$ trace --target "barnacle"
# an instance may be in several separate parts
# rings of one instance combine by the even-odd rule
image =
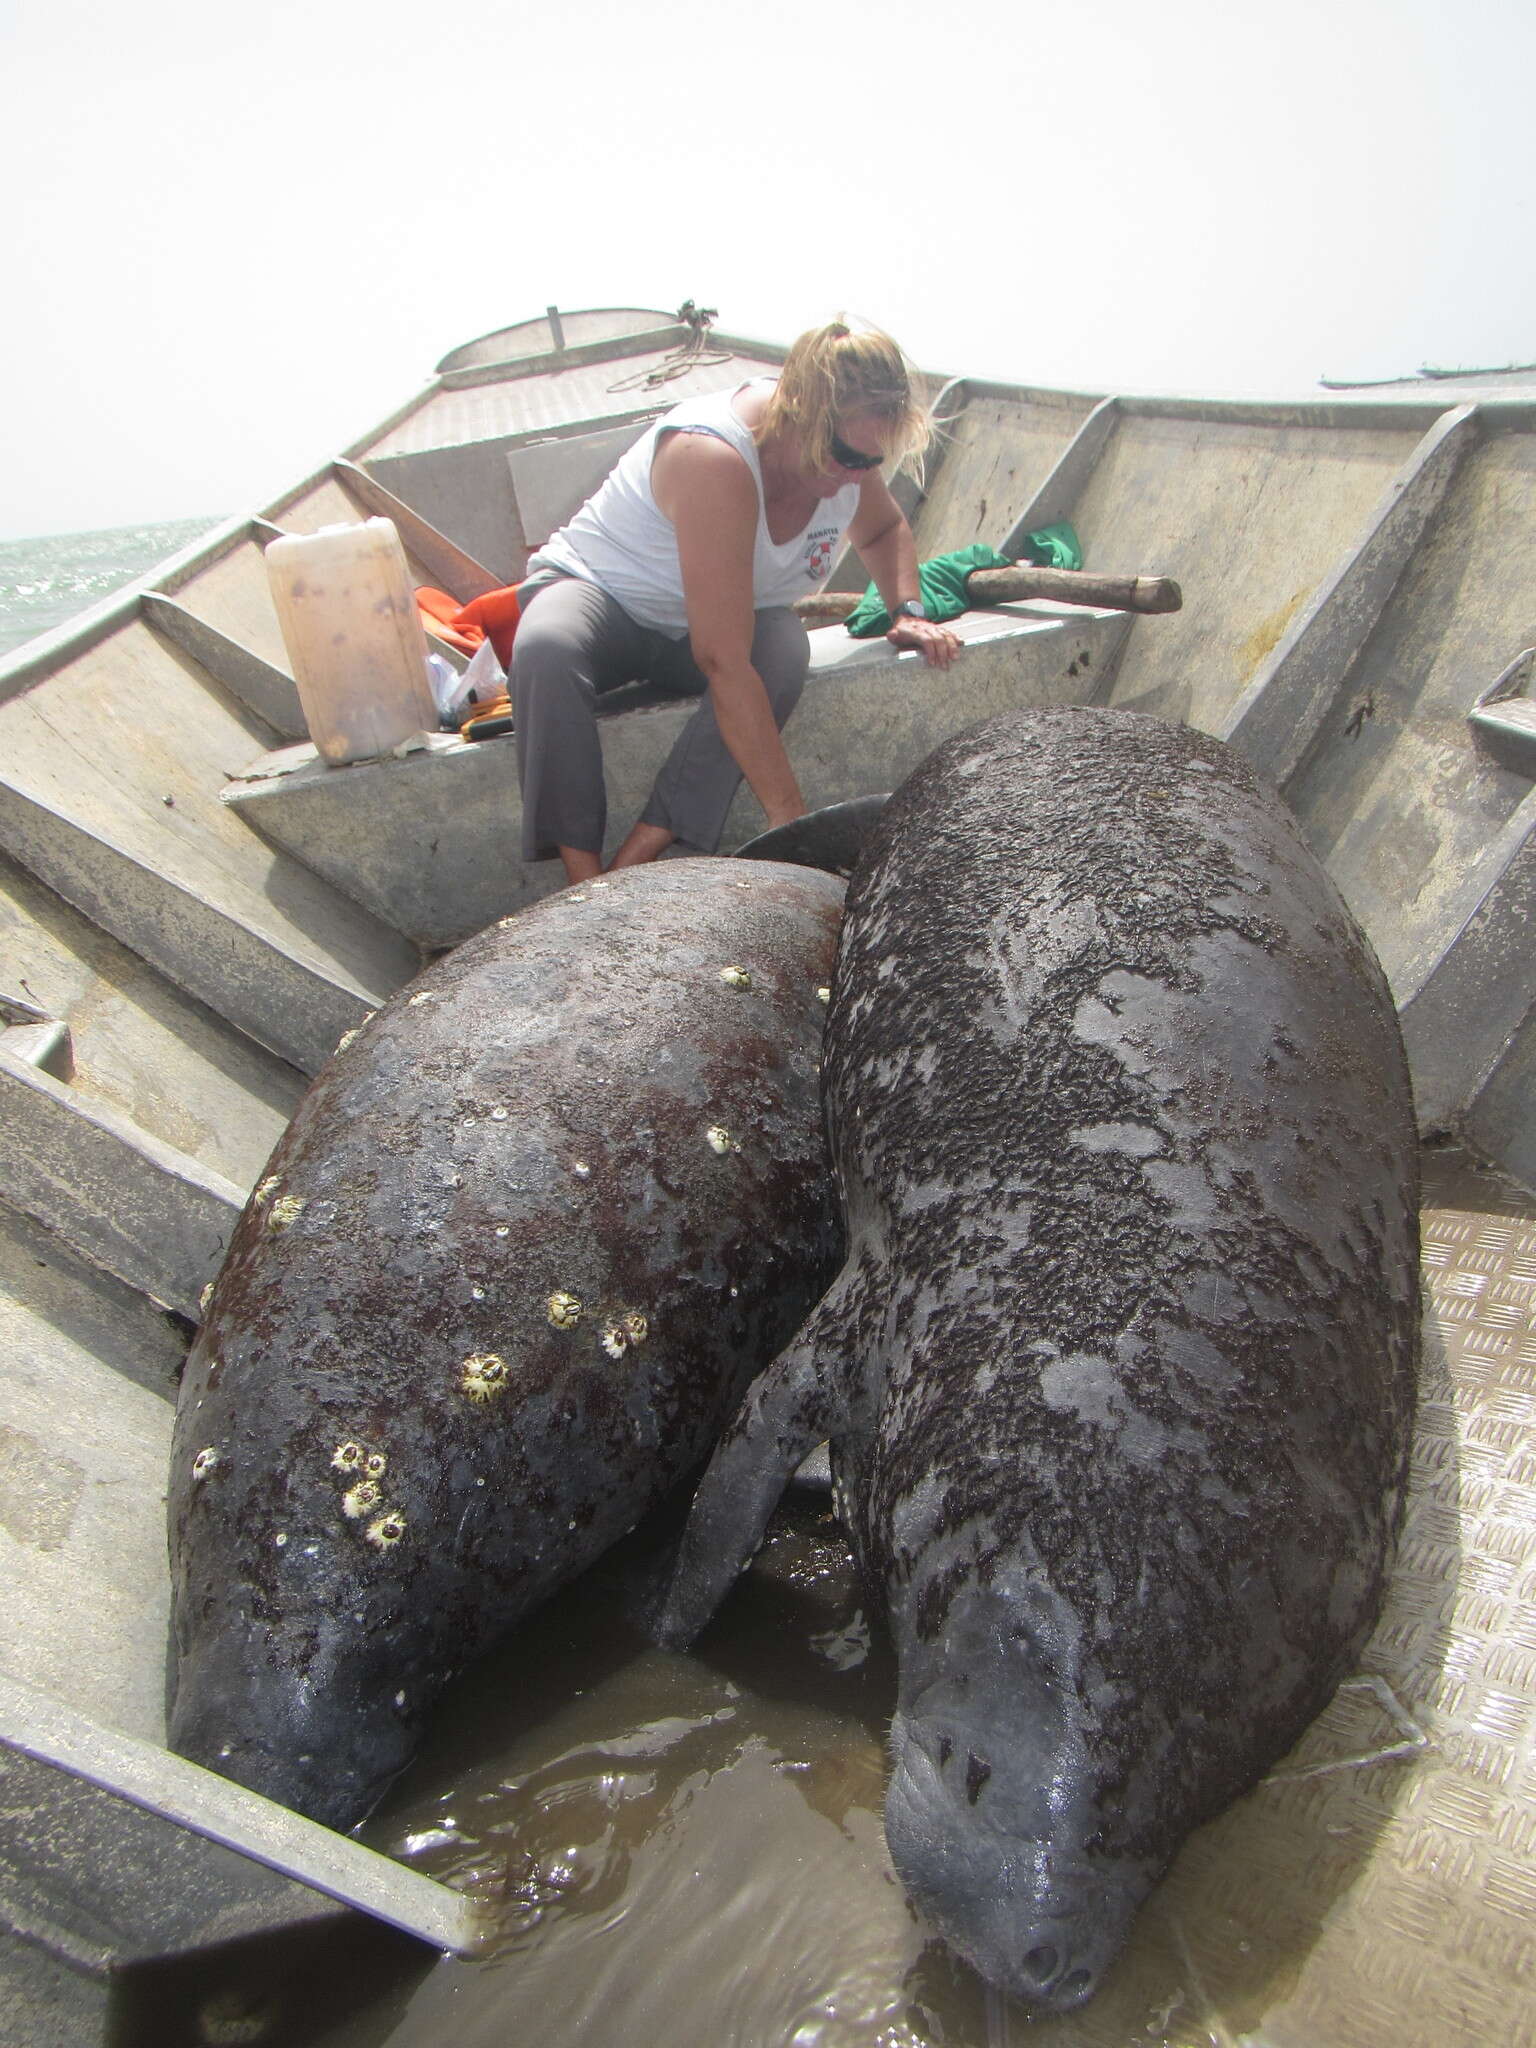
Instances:
[[[557,1291],[548,1298],[547,1307],[548,1319],[552,1326],[563,1329],[574,1327],[583,1314],[583,1305],[578,1298],[566,1291]]]
[[[365,1453],[362,1446],[353,1440],[346,1440],[339,1444],[333,1453],[331,1461],[333,1468],[345,1472],[353,1471],[364,1463]]]
[[[816,990],[816,996],[818,1000],[825,1004],[830,1002],[830,987],[826,985],[819,985]]]
[[[344,1513],[349,1519],[360,1519],[379,1505],[382,1499],[381,1488],[372,1479],[363,1479],[343,1496],[341,1505]]]
[[[199,1311],[205,1317],[213,1294],[213,1282],[209,1282],[202,1289],[199,1296]]]
[[[367,1541],[381,1549],[387,1549],[399,1543],[405,1534],[406,1524],[404,1516],[397,1510],[389,1510],[371,1523],[365,1533]]]
[[[572,1163],[572,1174],[579,1179],[585,1180],[590,1177],[591,1171],[590,1165],[584,1161],[579,1160]]]
[[[740,966],[733,965],[720,969],[719,978],[730,986],[745,989],[752,987],[752,980],[749,972]]]
[[[354,1027],[346,1031],[338,1041],[334,1052],[338,1055],[347,1049],[357,1038],[359,1034],[358,1028]]]
[[[381,1478],[387,1467],[388,1461],[386,1455],[381,1452],[373,1452],[366,1459],[366,1470],[369,1477],[373,1479]]]
[[[277,2001],[271,1996],[234,1989],[220,1992],[210,1997],[198,2008],[196,2016],[196,2038],[214,2048],[238,2048],[238,2044],[269,2040]],[[230,1755],[232,1750],[226,1745],[219,1754]]]
[[[628,1345],[628,1337],[621,1324],[610,1324],[604,1329],[601,1340],[602,1347],[609,1356],[616,1360],[622,1357]]]
[[[505,1361],[498,1354],[478,1353],[465,1358],[460,1369],[460,1386],[467,1398],[476,1403],[487,1403],[504,1391],[508,1380],[508,1371]]]
[[[735,1141],[724,1127],[712,1124],[706,1131],[706,1139],[710,1147],[717,1155],[724,1156],[735,1148]]]
[[[268,1215],[268,1228],[276,1233],[286,1230],[295,1222],[306,1206],[303,1198],[289,1195],[280,1197],[272,1202]]]
[[[434,990],[424,990],[413,994],[408,1000],[408,1006],[415,1007],[439,999],[438,992]]]
[[[632,1310],[623,1317],[623,1325],[630,1342],[637,1345],[645,1341],[649,1333],[648,1318],[639,1310]]]
[[[193,1460],[191,1469],[193,1480],[202,1480],[219,1462],[220,1454],[216,1447],[208,1446],[198,1452]]]
[[[263,1179],[255,1189],[253,1199],[256,1205],[262,1206],[275,1194],[281,1185],[281,1176],[271,1175]]]

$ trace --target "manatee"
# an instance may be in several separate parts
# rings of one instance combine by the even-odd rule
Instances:
[[[1298,1737],[1351,1669],[1377,1614],[1399,1522],[1418,1366],[1417,1145],[1406,1067],[1389,990],[1369,946],[1284,808],[1232,751],[1205,735],[1131,714],[1070,708],[999,718],[946,743],[892,798],[850,887],[827,1033],[823,1091],[848,1244],[845,1267],[798,1335],[756,1384],[704,1476],[659,1624],[663,1641],[689,1642],[759,1540],[787,1471],[825,1434],[841,1516],[899,1661],[884,1828],[896,1872],[929,1925],[988,1981],[1039,2010],[1070,2010],[1098,1987],[1141,1902],[1189,1832],[1251,1786]]]
[[[482,1648],[601,1553],[705,1457],[752,1379],[785,1343],[838,1269],[841,1252],[816,1076],[843,892],[840,882],[800,868],[697,859],[632,870],[562,892],[473,939],[422,975],[341,1045],[305,1098],[240,1219],[186,1368],[178,1405],[169,1499],[177,1667],[170,1742],[182,1753],[333,1827],[356,1823],[415,1749],[434,1697]]]

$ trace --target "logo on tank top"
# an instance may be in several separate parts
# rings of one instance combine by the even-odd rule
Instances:
[[[832,558],[838,537],[838,530],[835,526],[814,530],[808,537],[808,550],[806,560],[806,572],[809,580],[820,581],[829,573]]]

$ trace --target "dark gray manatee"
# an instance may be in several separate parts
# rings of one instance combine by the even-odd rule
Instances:
[[[169,1502],[178,1676],[170,1740],[180,1752],[335,1827],[357,1821],[414,1749],[443,1684],[522,1614],[595,1559],[706,1455],[752,1379],[789,1337],[835,1273],[841,1253],[816,1074],[844,888],[830,877],[793,867],[694,859],[634,870],[560,893],[470,941],[408,986],[342,1046],[307,1094],[239,1223],[180,1389]]]
[[[848,1239],[847,1265],[794,1342],[756,1385],[702,1484],[662,1624],[668,1641],[691,1638],[758,1541],[785,1476],[819,1435],[829,1435],[840,1510],[900,1659],[885,1833],[897,1872],[928,1922],[988,1980],[1035,2006],[1066,2010],[1094,1992],[1142,1900],[1190,1830],[1246,1790],[1291,1746],[1353,1664],[1377,1614],[1398,1522],[1417,1375],[1417,1149],[1406,1070],[1391,998],[1373,954],[1288,814],[1232,752],[1201,734],[1126,713],[1059,709],[996,720],[946,743],[893,797],[851,886],[828,1027],[823,1090]]]

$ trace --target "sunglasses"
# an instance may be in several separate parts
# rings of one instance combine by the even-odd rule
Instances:
[[[865,472],[879,467],[886,457],[880,453],[870,454],[851,447],[834,430],[829,438],[829,452],[832,459],[840,468],[854,472]]]

